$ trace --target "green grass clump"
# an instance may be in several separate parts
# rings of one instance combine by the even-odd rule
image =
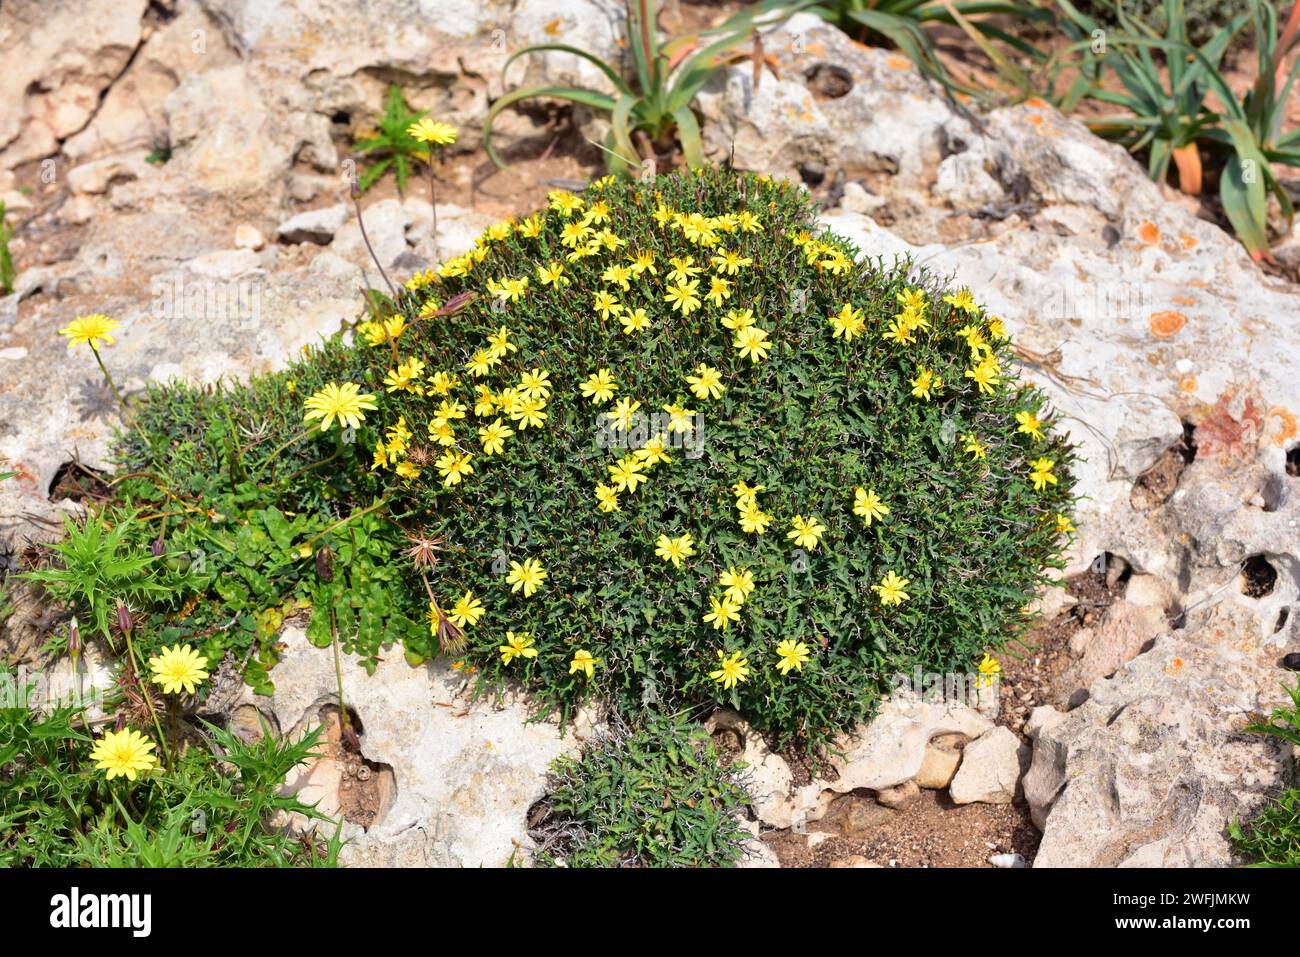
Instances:
[[[1300,787],[1290,787],[1285,790],[1257,816],[1245,824],[1235,821],[1230,825],[1229,833],[1238,852],[1257,866],[1300,868]],[[1267,720],[1256,722],[1247,727],[1248,732],[1274,737],[1300,748],[1300,683],[1288,690],[1293,706],[1275,709]]]
[[[170,768],[154,767],[129,783],[123,776],[110,782],[90,758],[92,734],[79,707],[57,707],[38,714],[26,697],[35,687],[19,687],[20,678],[0,668],[0,867],[98,867],[311,866],[336,864],[340,846],[336,836],[327,843],[295,838],[269,822],[279,813],[297,813],[323,819],[315,810],[280,792],[286,773],[312,756],[320,729],[294,743],[268,736],[248,744],[223,729],[207,726],[205,746],[188,747]]]
[[[157,542],[161,562],[203,561],[179,615],[167,610],[154,624],[219,660],[227,651],[273,666],[275,628],[285,613],[313,607],[312,638],[329,644],[328,608],[338,609],[340,642],[372,663],[396,642],[413,663],[448,652],[492,687],[514,679],[564,713],[592,695],[633,716],[649,705],[732,704],[782,740],[815,744],[868,715],[896,672],[968,671],[1025,627],[1027,607],[1069,535],[1073,450],[1050,426],[1042,395],[1012,378],[1010,346],[997,319],[913,264],[861,259],[852,244],[818,228],[807,195],[788,184],[711,169],[636,182],[598,181],[582,198],[555,193],[548,211],[489,229],[472,252],[415,277],[392,299],[372,293],[354,345],[336,336],[279,373],[237,388],[156,387],[120,443],[119,499],[147,529],[138,547]],[[304,400],[328,385],[349,383],[375,398],[356,430],[304,425]],[[659,435],[671,459],[641,469],[649,481],[598,506],[598,487],[616,488],[609,469]],[[727,569],[748,570],[754,584],[725,630],[704,619],[724,596]],[[743,355],[730,328],[746,309],[771,348],[759,362]],[[675,260],[695,271],[697,307],[686,313],[667,302]],[[742,528],[737,483],[762,489],[752,501],[772,522],[761,535]],[[527,425],[526,372],[548,373],[542,421]],[[511,570],[531,560],[547,572],[535,595],[512,587]],[[688,380],[704,363],[717,371],[722,394],[697,399]],[[581,388],[601,368],[618,384],[612,399],[598,406]],[[854,510],[857,489],[874,492],[889,510],[868,524]],[[603,420],[621,398],[641,403],[626,432]],[[814,517],[826,530],[815,544],[790,539],[794,519]],[[479,432],[497,422],[513,431],[498,453],[486,454]],[[661,536],[693,543],[680,566],[657,555]],[[907,579],[906,599],[890,605],[878,587],[889,574]],[[670,406],[689,408],[690,441],[660,414]],[[836,336],[831,316],[861,317],[860,335]],[[734,684],[718,676],[723,657],[741,666]],[[778,646],[794,652],[802,667],[782,669]],[[536,656],[500,653],[511,637]],[[488,338],[504,328],[506,345],[496,355]],[[473,468],[452,484],[453,458]]]
[[[741,825],[738,816],[749,799],[736,766],[722,764],[712,741],[699,725],[683,716],[652,716],[637,731],[617,730],[585,746],[580,758],[562,757],[552,763],[546,816],[533,833],[540,845],[533,858],[538,865],[578,867],[675,867],[734,866],[744,855],[749,835]]]

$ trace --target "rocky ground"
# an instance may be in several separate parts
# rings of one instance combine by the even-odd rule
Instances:
[[[933,703],[902,692],[821,768],[771,752],[737,715],[714,715],[713,733],[752,766],[756,865],[1224,865],[1233,861],[1224,825],[1258,808],[1293,772],[1294,757],[1239,730],[1252,716],[1282,702],[1283,655],[1300,649],[1296,607],[1300,594],[1300,444],[1296,286],[1257,269],[1229,235],[1150,181],[1132,159],[1041,102],[1003,108],[976,119],[956,108],[896,53],[865,47],[803,15],[765,40],[781,71],[755,87],[750,67],[735,67],[704,90],[698,104],[711,157],[805,182],[826,205],[825,221],[874,257],[905,255],[970,287],[1014,332],[1025,375],[1042,386],[1083,451],[1077,538],[1062,586],[1043,596],[1043,624],[1003,655],[1004,681],[977,701]],[[0,487],[0,560],[17,564],[27,540],[47,538],[94,488],[88,469],[105,469],[116,412],[91,359],[67,354],[55,331],[80,312],[105,311],[125,324],[110,359],[127,392],[179,375],[204,382],[271,369],[357,315],[359,288],[382,282],[362,240],[347,190],[350,140],[378,110],[388,82],[399,82],[413,104],[461,127],[463,139],[440,173],[437,252],[460,252],[488,222],[532,208],[554,184],[587,179],[597,167],[595,120],[548,110],[502,116],[499,143],[517,165],[500,174],[484,160],[477,133],[508,53],[532,41],[574,42],[613,55],[621,31],[615,0],[519,0],[466,6],[449,0],[380,0],[360,16],[346,3],[191,0],[25,1],[0,8],[0,193],[17,222],[18,291],[0,302],[0,451],[21,474]],[[526,723],[527,701],[467,702],[464,677],[442,664],[414,670],[394,659],[371,676],[345,669],[346,696],[362,728],[363,758],[338,752],[296,781],[348,818],[352,860],[370,863],[502,864],[526,842],[526,812],[542,794],[545,764],[592,732],[595,715],[568,729]],[[436,258],[426,182],[414,181],[402,197],[386,182],[361,199],[368,235],[385,272],[403,279]],[[244,701],[285,731],[332,720],[333,665],[289,627],[273,699]],[[30,653],[59,614],[24,599],[0,631],[9,655]],[[573,57],[552,55],[512,67],[509,83],[599,79]],[[706,20],[714,8],[684,3],[673,15]]]

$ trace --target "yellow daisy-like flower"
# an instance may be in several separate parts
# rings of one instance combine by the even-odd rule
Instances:
[[[199,655],[189,644],[169,647],[163,647],[160,654],[149,659],[150,669],[153,673],[152,682],[161,685],[164,694],[194,693],[196,686],[209,676],[204,669],[207,664],[207,658]]]
[[[123,775],[130,781],[135,781],[137,773],[151,770],[156,764],[156,758],[151,752],[156,744],[133,729],[125,728],[120,731],[107,731],[95,744],[90,754],[90,760],[94,762],[97,769],[106,771],[106,778],[110,780]]]
[[[693,537],[688,533],[672,539],[664,533],[658,537],[655,555],[670,562],[677,568],[681,568],[686,558],[693,556],[695,552],[693,548]]]
[[[612,398],[618,387],[609,368],[601,368],[589,376],[581,387],[582,395],[590,399],[592,403],[598,405],[603,404]]]
[[[667,450],[667,441],[665,436],[661,433],[647,441],[641,448],[634,451],[634,455],[648,467],[661,463],[669,463],[673,460]]]
[[[773,520],[771,515],[763,511],[754,503],[750,503],[740,511],[740,522],[743,532],[760,535],[764,533]]]
[[[665,293],[664,299],[675,311],[679,311],[684,316],[688,316],[699,308],[702,303],[698,292],[700,281],[696,279],[670,286]]]
[[[977,314],[979,310],[978,306],[975,302],[969,290],[964,289],[954,294],[950,294],[943,297],[943,301],[957,309],[972,315]]]
[[[830,317],[829,322],[833,330],[833,338],[843,337],[846,342],[851,342],[853,338],[862,334],[865,329],[865,318],[862,312],[848,304],[844,304],[839,313]]]
[[[999,381],[999,370],[997,364],[985,361],[972,368],[965,371],[964,376],[974,381],[978,387],[980,394],[994,394]]]
[[[805,518],[801,515],[796,515],[792,521],[791,530],[786,537],[793,541],[797,547],[811,550],[817,547],[823,534],[827,531],[827,527],[820,523],[816,516]]]
[[[304,422],[320,419],[320,432],[327,432],[336,419],[341,429],[345,427],[358,428],[365,420],[364,410],[377,410],[374,395],[361,393],[359,385],[351,382],[346,382],[341,385],[330,383],[307,399],[305,404],[306,412]]]
[[[549,415],[545,410],[547,403],[543,399],[532,397],[522,398],[510,408],[509,414],[514,422],[518,422],[521,432],[529,427],[541,428]]]
[[[602,483],[596,485],[595,492],[599,509],[603,512],[609,513],[620,510],[618,491],[613,487]]]
[[[458,136],[458,130],[450,124],[434,121],[427,117],[423,117],[408,127],[407,134],[417,141],[438,146],[444,146],[454,144]]]
[[[695,276],[702,272],[702,267],[694,265],[693,257],[687,257],[683,258],[675,257],[669,259],[670,268],[665,279],[670,283],[687,283]]]
[[[556,190],[548,193],[548,205],[551,210],[561,215],[562,218],[569,218],[574,212],[583,208],[584,202],[580,197],[568,191]]]
[[[538,368],[533,369],[521,374],[519,389],[521,394],[528,398],[547,400],[551,393],[551,386],[549,380],[549,371]]]
[[[724,689],[730,690],[740,683],[747,681],[749,672],[747,659],[742,657],[740,652],[733,652],[729,657],[724,651],[718,650],[719,666],[717,670],[710,672],[709,677],[723,685]]]
[[[710,278],[710,290],[704,297],[713,302],[717,307],[721,307],[726,299],[730,298],[731,282],[719,276],[714,276]]]
[[[639,308],[624,310],[618,317],[624,333],[630,335],[645,330],[650,324],[648,315],[645,309]]]
[[[1057,477],[1053,474],[1054,460],[1043,458],[1039,458],[1031,463],[1030,478],[1036,491],[1044,491],[1049,483],[1053,485],[1058,483]]]
[[[485,608],[480,600],[467,590],[448,613],[448,617],[459,626],[463,627],[475,625],[485,612]]]
[[[977,681],[977,687],[989,687],[1000,677],[1002,669],[999,661],[985,652],[978,666],[979,677]]]
[[[805,643],[796,641],[792,639],[786,639],[777,644],[775,651],[779,659],[778,669],[783,676],[787,675],[792,670],[801,672],[803,666],[810,658],[810,647]]]
[[[733,340],[733,347],[737,349],[741,358],[749,358],[752,363],[757,363],[766,357],[772,346],[767,331],[755,326],[751,326],[737,332]]]
[[[1058,512],[1055,516],[1055,531],[1059,534],[1073,534],[1076,530],[1070,518]]]
[[[529,558],[522,563],[510,561],[510,569],[505,581],[512,586],[510,591],[515,592],[522,590],[525,598],[530,598],[541,586],[548,575],[541,564],[537,559]]]
[[[112,346],[116,341],[111,333],[121,328],[121,324],[100,312],[80,316],[71,321],[66,328],[59,330],[59,334],[68,338],[67,346],[69,350],[79,344],[84,344],[97,352],[101,343]]]
[[[739,310],[732,310],[725,314],[720,321],[723,327],[735,333],[754,325],[756,321],[751,309],[741,309]]]
[[[964,451],[971,455],[973,459],[978,460],[986,459],[987,446],[980,442],[974,434],[967,434],[962,437],[964,444]]]
[[[626,432],[631,430],[634,416],[641,407],[640,401],[625,397],[617,402],[614,411],[608,414],[619,431]]]
[[[878,495],[874,489],[869,490],[858,486],[855,490],[855,500],[852,512],[863,519],[865,525],[869,527],[875,520],[880,520],[891,511]]]
[[[600,662],[592,656],[590,652],[584,649],[580,649],[575,652],[570,664],[569,674],[582,673],[589,681],[594,675],[594,667]]]
[[[503,357],[509,353],[517,351],[517,345],[510,340],[510,331],[506,326],[501,326],[488,337],[489,348],[487,352],[495,358]]]
[[[489,456],[498,454],[503,450],[505,439],[515,435],[513,431],[501,421],[498,417],[489,426],[478,429],[478,433],[484,453]]]
[[[908,288],[896,294],[896,301],[906,310],[913,310],[920,311],[925,309],[927,305],[925,294],[920,288]]]
[[[612,483],[617,490],[635,493],[640,484],[648,481],[648,477],[644,473],[645,463],[634,455],[626,455],[615,464],[607,466]]]
[[[719,582],[725,589],[724,598],[737,607],[743,606],[749,596],[755,589],[753,574],[747,569],[730,566],[719,577]]]
[[[916,378],[910,381],[912,387],[911,394],[915,397],[930,401],[932,397],[932,393],[942,388],[942,380],[930,369],[921,367]]]
[[[1042,423],[1035,414],[1027,411],[1022,411],[1015,414],[1016,421],[1019,423],[1017,430],[1018,432],[1030,435],[1033,439],[1041,441],[1044,437],[1041,429]]]
[[[471,453],[460,453],[453,451],[448,451],[436,460],[435,466],[443,480],[443,486],[450,487],[460,483],[463,477],[473,473],[473,468],[470,464],[472,457]]]
[[[904,589],[911,581],[898,575],[890,569],[879,584],[870,586],[873,591],[877,592],[882,605],[887,606],[896,606],[911,598]]]
[[[527,631],[517,634],[512,631],[507,631],[505,644],[499,646],[498,651],[500,652],[503,665],[508,665],[516,658],[530,659],[537,657],[538,653],[537,649],[533,647],[534,640]]]
[[[569,279],[565,274],[565,265],[553,262],[544,266],[540,264],[535,271],[542,285],[554,285],[558,288],[569,283]]]
[[[702,363],[697,367],[695,375],[688,375],[686,379],[690,387],[691,392],[699,399],[718,399],[726,389],[721,383],[721,373],[717,369]]]
[[[668,431],[674,433],[689,434],[693,432],[694,426],[692,420],[696,413],[679,402],[663,406],[663,411],[669,414]]]
[[[731,489],[736,498],[736,507],[742,511],[752,505],[757,505],[757,494],[766,488],[762,485],[750,486],[742,480],[734,484]]]

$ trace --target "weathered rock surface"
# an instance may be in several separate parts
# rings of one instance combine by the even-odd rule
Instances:
[[[343,835],[353,842],[342,853],[346,864],[368,866],[505,866],[519,845],[532,846],[526,828],[528,808],[543,796],[548,763],[559,755],[575,753],[593,728],[592,715],[583,712],[562,734],[555,723],[531,722],[528,702],[514,698],[469,700],[471,681],[444,663],[411,668],[400,654],[386,656],[370,676],[349,657],[343,667],[344,701],[360,720],[362,752],[368,760],[391,768],[395,792],[377,820],[367,829],[347,823]],[[283,729],[306,730],[322,706],[338,702],[333,656],[309,644],[300,628],[288,627],[283,634],[284,654],[273,673],[275,696],[252,701],[272,714]],[[320,799],[323,812],[338,809],[339,768],[323,762],[292,784],[310,789],[303,798]]]
[[[1012,731],[999,725],[968,744],[964,749],[960,766],[949,787],[949,795],[955,804],[986,803],[1010,804],[1021,791],[1020,780],[1030,766],[1031,752]]]

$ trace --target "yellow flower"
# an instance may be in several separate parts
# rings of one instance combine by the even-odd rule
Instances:
[[[438,146],[450,145],[457,141],[458,132],[456,128],[448,124],[434,121],[427,117],[423,117],[407,128],[407,134],[418,141]]]
[[[484,453],[489,456],[500,453],[504,447],[504,441],[515,433],[497,417],[488,427],[478,429],[478,433]]]
[[[719,576],[719,583],[725,588],[724,597],[729,602],[738,607],[742,606],[755,588],[752,572],[747,569],[730,566]]]
[[[997,364],[985,360],[975,367],[965,371],[964,376],[973,380],[977,385],[980,392],[984,394],[993,394],[999,381],[999,372]]]
[[[642,473],[646,465],[634,455],[626,455],[615,464],[607,466],[611,478],[611,482],[618,491],[627,491],[631,493],[635,493],[640,483],[648,482],[648,477]]]
[[[458,376],[453,376],[443,371],[439,371],[432,376],[430,380],[432,391],[436,394],[445,396],[449,395],[451,391],[459,385],[460,381]]]
[[[641,448],[634,451],[634,455],[649,468],[661,462],[669,463],[673,460],[666,450],[666,437],[661,433],[647,441]]]
[[[602,321],[606,321],[612,316],[617,317],[623,308],[614,295],[604,291],[599,291],[593,297],[593,307],[601,317]]]
[[[729,275],[736,275],[742,267],[753,265],[753,260],[748,257],[742,257],[739,253],[725,249],[711,259],[711,264],[719,273]]]
[[[670,268],[665,279],[670,283],[687,283],[696,275],[702,272],[702,268],[694,265],[693,257],[682,258],[674,257],[669,260]]]
[[[691,391],[698,399],[716,399],[720,397],[726,388],[721,385],[721,375],[719,370],[702,363],[697,368],[696,375],[688,375],[686,379],[690,386]]]
[[[599,662],[586,649],[578,649],[570,662],[569,674],[582,673],[589,681],[594,675],[594,668]]]
[[[839,313],[830,317],[829,322],[833,329],[833,338],[843,337],[846,342],[851,342],[854,337],[862,334],[865,329],[865,317],[861,312],[848,304],[844,304]]]
[[[1031,463],[1030,478],[1036,491],[1044,491],[1048,484],[1056,485],[1059,479],[1053,474],[1054,461],[1046,458],[1039,458]]]
[[[182,646],[162,647],[160,655],[149,658],[149,666],[153,673],[152,682],[161,685],[164,694],[178,694],[183,690],[188,694],[193,694],[197,685],[209,676],[203,669],[207,666],[207,658],[199,655],[188,643]]]
[[[528,398],[545,400],[551,395],[551,389],[549,378],[549,371],[535,368],[522,374],[519,387],[521,394]]]
[[[463,476],[474,473],[470,462],[472,458],[471,453],[458,453],[454,451],[448,451],[436,460],[435,466],[443,480],[443,485],[447,487],[453,486],[459,483]]]
[[[626,310],[619,315],[619,320],[622,325],[624,333],[630,335],[648,328],[649,324],[648,314],[644,308],[635,308],[637,309]]]
[[[990,687],[1001,674],[1001,666],[998,660],[985,653],[978,667],[979,677],[976,682],[978,687]]]
[[[991,336],[995,339],[1001,341],[1009,338],[1009,334],[1006,329],[1004,322],[997,316],[988,319],[988,329]]]
[[[963,289],[957,293],[944,296],[943,301],[957,309],[973,315],[978,313],[979,309],[971,294],[968,290]]]
[[[467,590],[448,613],[448,617],[458,625],[462,627],[475,625],[485,612],[482,602]]]
[[[899,605],[910,598],[904,589],[910,583],[909,579],[900,577],[891,569],[884,577],[879,585],[870,585],[871,589],[877,592],[882,605],[889,606]]]
[[[1042,423],[1033,413],[1026,411],[1017,412],[1015,417],[1019,425],[1017,431],[1029,435],[1036,440],[1042,440],[1044,436],[1041,430]]]
[[[606,513],[620,510],[619,500],[617,490],[613,487],[602,483],[597,485],[595,490],[599,509]]]
[[[908,288],[896,294],[896,301],[903,306],[905,310],[911,310],[920,311],[925,309],[927,304],[924,292],[918,288]]]
[[[630,289],[630,282],[634,274],[630,267],[615,263],[606,267],[601,276],[602,280],[611,284],[616,285],[625,292]]]
[[[879,497],[874,489],[868,490],[858,486],[855,490],[854,514],[862,518],[865,525],[869,527],[874,520],[882,519],[890,510]]]
[[[1073,534],[1076,530],[1070,518],[1058,512],[1055,516],[1055,529],[1058,534]]]
[[[510,332],[504,325],[488,336],[489,348],[487,353],[494,358],[504,357],[508,353],[517,351],[517,345],[510,340]]]
[[[903,345],[910,344],[916,341],[913,335],[913,324],[905,318],[896,317],[892,318],[886,330],[882,335],[883,339],[891,340]]]
[[[648,271],[652,274],[657,272],[654,265],[655,261],[655,254],[650,251],[641,251],[633,255],[629,254],[628,259],[631,269],[635,275],[639,276]]]
[[[582,395],[589,398],[594,404],[599,405],[609,401],[613,396],[618,387],[612,376],[611,371],[607,368],[602,368],[588,377],[581,387]]]
[[[669,414],[668,431],[683,434],[690,434],[694,428],[692,419],[696,413],[679,402],[663,406],[663,411]]]
[[[531,597],[541,586],[547,577],[547,573],[539,561],[529,557],[522,564],[515,561],[510,561],[510,569],[505,581],[512,586],[511,591],[516,592],[522,589],[525,598]]]
[[[320,432],[327,432],[336,418],[341,429],[345,427],[358,428],[365,419],[364,411],[377,409],[374,395],[361,393],[358,384],[346,382],[341,385],[330,383],[307,399],[305,406],[307,411],[304,420],[308,422],[317,418],[321,419]]]
[[[783,676],[788,675],[790,670],[801,671],[803,666],[810,658],[810,647],[805,643],[796,641],[792,639],[785,639],[778,644],[775,650],[779,660],[778,669]]]
[[[497,410],[497,399],[488,387],[480,385],[476,387],[477,393],[474,409],[474,415],[481,417],[492,416]]]
[[[539,279],[543,285],[554,285],[558,288],[571,282],[565,274],[565,265],[553,262],[544,266],[539,265],[536,271]]]
[[[721,307],[726,299],[730,298],[731,293],[730,291],[731,283],[727,280],[718,276],[715,276],[710,278],[710,289],[705,298],[711,300],[717,307]]]
[[[743,532],[762,535],[773,520],[771,515],[759,509],[756,504],[751,503],[741,509],[740,522]]]
[[[987,450],[986,446],[980,442],[974,434],[967,434],[962,437],[964,443],[964,450],[971,455],[973,459],[978,460],[985,459]]]
[[[482,377],[487,375],[498,360],[489,351],[480,349],[475,352],[466,364],[466,368],[473,377]]]
[[[412,480],[419,477],[422,474],[420,469],[409,461],[404,461],[397,464],[394,470],[397,475],[403,479]]]
[[[107,771],[106,777],[109,781],[118,776],[124,776],[130,781],[135,781],[137,773],[150,770],[156,765],[156,758],[150,753],[155,747],[155,743],[129,727],[119,731],[107,731],[96,743],[90,754],[90,760],[94,761],[97,769]]]
[[[545,218],[543,214],[536,214],[521,221],[516,228],[519,234],[526,238],[535,238],[540,235],[545,223]]]
[[[742,480],[735,483],[732,487],[733,493],[736,497],[736,507],[742,511],[750,506],[757,504],[757,494],[766,488],[762,485],[750,486]]]
[[[805,519],[802,515],[796,515],[792,521],[792,530],[787,533],[787,538],[793,541],[798,548],[815,549],[827,528],[813,515]]]
[[[764,359],[771,348],[771,344],[766,331],[756,326],[751,326],[737,332],[733,341],[733,345],[738,351],[741,358],[749,358],[751,362],[756,363]]]
[[[452,424],[445,419],[440,418],[430,421],[427,429],[429,437],[438,445],[444,447],[449,447],[456,444],[455,430]]]
[[[751,309],[731,310],[720,320],[723,327],[736,333],[755,324],[755,318]]]
[[[640,401],[625,397],[617,402],[614,411],[609,414],[619,431],[627,432],[631,430],[634,415],[641,406]]]
[[[567,218],[583,207],[584,201],[579,197],[567,191],[556,190],[548,193],[548,205],[551,210],[560,214],[562,218]]]
[[[700,307],[701,301],[698,293],[699,279],[670,286],[667,290],[664,299],[675,310],[681,312],[683,316],[688,316]]]
[[[722,684],[725,690],[731,690],[738,683],[746,682],[749,672],[747,658],[742,658],[740,652],[733,652],[729,657],[722,651],[718,650],[719,666],[717,670],[710,672],[709,677]]]
[[[68,338],[67,346],[70,351],[75,345],[83,343],[97,352],[101,342],[108,345],[115,345],[115,339],[110,333],[121,328],[121,324],[101,313],[92,313],[75,318],[66,328],[59,330],[59,334]]]
[[[528,659],[537,657],[538,653],[537,649],[533,648],[534,640],[526,631],[517,635],[512,631],[507,631],[506,638],[506,644],[501,645],[498,649],[501,655],[503,665],[509,665],[516,657]]]
[[[693,548],[693,537],[688,533],[675,538],[669,538],[666,534],[662,534],[658,537],[655,555],[666,561],[670,561],[675,567],[680,569],[686,558],[693,556],[695,552]]]
[[[915,397],[930,401],[932,397],[932,392],[942,388],[942,380],[935,375],[933,371],[924,367],[920,367],[918,375],[915,379],[911,380],[912,390],[911,394]]]

